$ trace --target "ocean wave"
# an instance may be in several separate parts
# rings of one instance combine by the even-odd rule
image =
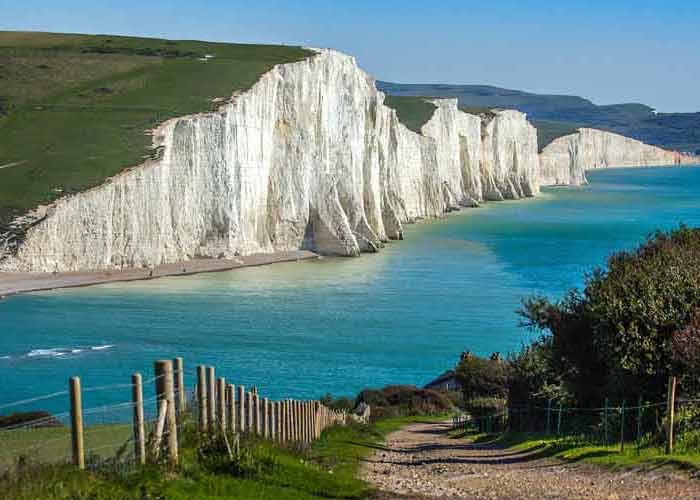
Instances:
[[[114,345],[106,344],[107,345],[92,346],[90,349],[94,351],[98,351],[110,349],[114,347]]]
[[[89,346],[67,347],[44,348],[34,349],[31,350],[27,353],[18,357],[31,358],[60,358],[68,356],[75,355],[90,351],[102,351],[110,349],[115,346],[111,344],[102,344],[104,345]],[[7,356],[0,359],[11,359],[11,356]]]

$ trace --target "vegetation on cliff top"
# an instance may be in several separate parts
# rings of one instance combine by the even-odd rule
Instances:
[[[657,113],[649,106],[634,103],[605,105],[597,105],[589,100],[576,96],[538,94],[484,85],[404,84],[379,81],[377,86],[387,94],[401,96],[432,96],[446,98],[458,98],[460,106],[469,107],[484,107],[514,109],[527,113],[529,119],[533,122],[548,122],[544,125],[551,127],[556,123],[560,128],[573,125],[577,128],[586,127],[610,131],[636,139],[646,143],[681,151],[700,152],[700,112],[690,113]],[[544,135],[539,145],[541,149],[548,144],[550,136]]]
[[[148,130],[173,117],[215,109],[220,103],[213,99],[227,98],[237,91],[247,89],[276,64],[292,62],[308,57],[313,53],[297,47],[234,44],[193,41],[177,41],[104,35],[81,35],[28,32],[0,32],[0,227],[16,215],[68,193],[76,192],[98,185],[107,178],[154,155]]]
[[[412,131],[421,134],[421,129],[430,119],[437,108],[434,104],[422,97],[406,96],[393,96],[387,95],[385,101],[385,105],[396,110],[399,121]]]

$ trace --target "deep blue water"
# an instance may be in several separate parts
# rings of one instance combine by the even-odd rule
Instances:
[[[81,375],[84,387],[129,382],[130,373],[140,371],[150,377],[154,359],[183,355],[189,374],[197,363],[213,364],[234,383],[254,384],[270,397],[317,397],[325,393],[354,394],[364,387],[398,383],[423,384],[453,365],[463,349],[480,354],[517,349],[531,334],[519,327],[516,311],[521,298],[535,293],[555,297],[572,287],[581,285],[584,273],[603,263],[609,252],[634,246],[656,228],[671,228],[679,224],[700,225],[700,168],[622,169],[590,173],[590,185],[580,188],[551,188],[536,199],[499,203],[407,227],[405,241],[389,244],[381,253],[354,259],[327,259],[187,277],[48,292],[9,298],[0,302],[0,415],[3,403],[65,389],[69,375]],[[86,405],[129,400],[128,388],[90,393]],[[67,407],[64,397],[22,406],[58,411]]]

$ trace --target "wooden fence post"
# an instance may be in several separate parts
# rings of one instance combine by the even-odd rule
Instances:
[[[155,362],[156,388],[157,401],[167,400],[166,424],[168,429],[168,460],[171,465],[176,465],[179,460],[179,455],[177,433],[177,423],[175,402],[173,363],[169,360],[160,360]]]
[[[261,420],[261,402],[258,394],[256,389],[253,395],[254,413],[254,431],[256,435],[260,436],[262,435]]]
[[[605,437],[604,437],[606,447],[609,443],[608,418],[608,398],[605,398],[604,407],[604,418],[603,416],[604,424],[604,433]]]
[[[557,435],[561,435],[562,412],[562,404],[560,400],[558,407],[558,412],[557,431]]]
[[[636,437],[637,445],[637,452],[640,452],[641,437],[642,415],[642,408],[643,402],[641,394],[638,399],[637,418],[637,433]]]
[[[296,400],[289,400],[290,413],[290,417],[291,439],[293,442],[297,441],[297,428],[296,405]]]
[[[674,427],[675,407],[676,377],[670,375],[668,383],[667,410],[667,429],[666,450],[666,454],[672,454],[674,445]]]
[[[301,401],[296,400],[296,404],[297,408],[296,415],[297,441],[304,441],[304,430],[301,409]]]
[[[226,430],[226,423],[227,419],[226,412],[227,408],[226,401],[226,383],[225,378],[222,377],[218,379],[217,395],[218,397],[218,405],[217,403],[219,425],[218,426],[219,429],[223,434]]]
[[[150,452],[154,460],[157,460],[159,457],[166,420],[167,419],[168,403],[166,399],[161,399],[158,404],[158,409],[155,430],[152,443],[150,443]]]
[[[278,413],[277,417],[278,423],[278,439],[280,443],[285,443],[284,416],[284,401],[277,401],[278,409]]]
[[[84,431],[83,426],[81,387],[80,377],[71,377],[69,383],[70,389],[71,411],[71,429],[72,445],[73,463],[81,470],[85,469]]]
[[[289,429],[288,408],[288,404],[287,400],[282,400],[282,428],[283,442],[289,441]]]
[[[247,412],[246,423],[246,429],[250,432],[254,432],[255,430],[253,419],[253,392],[246,392],[246,408]]]
[[[273,404],[273,418],[271,426],[273,435],[272,436],[273,440],[278,441],[280,440],[280,429],[279,424],[280,426],[279,409],[279,401],[275,401],[271,404]]]
[[[622,402],[621,409],[620,432],[620,451],[624,453],[624,430],[625,416],[626,402],[624,399]]]
[[[305,416],[305,411],[304,407],[305,403],[304,401],[298,401],[299,421],[299,441],[305,442],[306,438],[305,433],[306,435],[305,425],[306,427]]]
[[[209,417],[208,424],[208,430],[212,433],[216,428],[217,413],[216,406],[217,401],[216,396],[216,387],[215,368],[210,366],[207,369],[207,391],[208,413]]]
[[[319,429],[318,412],[319,406],[319,402],[314,400],[312,409],[313,411],[313,422],[312,420],[313,428],[313,432],[314,440],[318,439],[320,436],[318,429]]]
[[[186,409],[186,399],[184,379],[184,362],[182,357],[176,357],[173,361],[175,377],[175,387],[177,402],[177,408],[178,418],[181,419]]]
[[[236,403],[235,384],[228,384],[227,388],[227,392],[228,418],[228,427],[231,432],[235,433],[237,428],[236,427]]]
[[[265,439],[268,439],[270,434],[269,429],[269,402],[268,398],[262,398],[262,434]]]
[[[306,438],[307,442],[312,442],[312,422],[311,405],[311,401],[306,401],[304,405],[305,412],[306,432]]]
[[[207,395],[206,372],[206,367],[202,365],[197,367],[197,378],[198,376],[197,389],[198,408],[199,416],[199,431],[204,432],[209,428],[208,419],[208,414],[207,410],[208,408]]]
[[[245,387],[242,385],[238,385],[238,425],[240,433],[246,431],[246,422],[245,399]]]
[[[146,446],[143,399],[143,393],[142,376],[138,373],[132,374],[132,391],[133,413],[133,432],[135,452],[135,456],[139,464],[144,465],[146,462]]]
[[[307,401],[302,401],[301,404],[302,426],[302,441],[307,443],[308,439],[308,414],[307,416],[308,410]]]

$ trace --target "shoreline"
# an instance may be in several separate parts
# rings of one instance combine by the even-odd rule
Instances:
[[[166,277],[187,276],[204,273],[222,272],[250,267],[255,267],[288,262],[292,262],[316,259],[321,258],[318,254],[305,250],[278,252],[266,254],[254,254],[233,259],[194,259],[190,261],[176,263],[164,264],[151,269],[130,268],[123,270],[81,271],[62,273],[46,273],[0,272],[0,299],[18,294],[53,290],[58,289],[84,287],[102,284],[148,280]]]
[[[238,257],[234,259],[195,259],[188,261],[160,265],[153,269],[131,268],[123,270],[82,271],[59,273],[0,272],[0,300],[13,295],[69,288],[85,287],[103,284],[148,280],[166,277],[188,276],[203,273],[222,272],[244,268],[323,258],[318,254],[305,249],[265,254],[261,253]],[[631,169],[700,167],[700,166],[700,165],[687,165],[641,166],[626,166],[586,169],[586,173],[615,169]],[[437,217],[415,220],[411,224],[448,218],[455,213],[464,213],[469,207],[464,207],[452,212],[446,212]],[[505,202],[512,201],[535,200],[544,198],[541,193],[536,196],[523,198],[516,200],[502,200]],[[569,188],[582,186],[560,185],[543,185],[542,188]],[[483,203],[481,207],[491,203]]]

